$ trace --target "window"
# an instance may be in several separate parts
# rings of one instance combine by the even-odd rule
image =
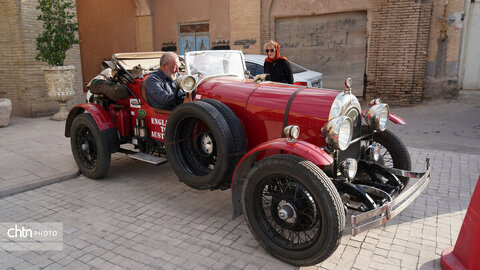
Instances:
[[[256,64],[251,62],[245,62],[247,70],[254,76],[259,74],[263,74],[264,73],[264,69],[263,65]]]

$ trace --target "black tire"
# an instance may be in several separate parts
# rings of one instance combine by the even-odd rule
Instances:
[[[111,155],[102,139],[99,129],[94,120],[90,114],[80,114],[73,120],[71,130],[71,147],[74,158],[81,173],[90,178],[97,179],[105,176],[109,168],[111,159]]]
[[[227,122],[219,111],[209,104],[205,102],[194,101],[182,104],[176,107],[172,112],[168,119],[165,136],[167,158],[172,168],[181,181],[193,188],[200,189],[207,189],[216,187],[228,178],[232,174],[235,167],[233,158],[228,158],[233,155],[234,151],[233,137]]]
[[[380,145],[380,152],[382,157],[381,162],[383,166],[390,167],[406,170],[411,170],[411,159],[407,148],[405,145],[395,134],[388,130],[373,133],[373,141]],[[398,177],[404,186],[402,190],[408,185],[410,178],[406,177]]]
[[[248,174],[246,182],[242,191],[242,203],[244,216],[251,231],[255,237],[265,249],[275,257],[290,264],[298,266],[306,266],[313,265],[325,260],[335,251],[339,244],[345,224],[345,214],[340,196],[331,181],[322,170],[309,161],[297,156],[287,155],[275,155],[262,160],[253,167]],[[282,217],[281,210],[291,214]]]
[[[235,151],[233,157],[235,161],[235,166],[237,165],[241,158],[245,155],[246,151],[246,143],[244,130],[242,125],[240,121],[233,111],[227,106],[221,102],[216,100],[210,99],[201,99],[200,102],[205,102],[213,106],[220,112],[227,122],[232,134],[234,143]]]

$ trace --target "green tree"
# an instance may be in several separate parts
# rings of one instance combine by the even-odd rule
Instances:
[[[78,39],[76,39],[75,34],[78,30],[78,23],[74,21],[75,15],[75,5],[69,0],[39,0],[39,5],[36,7],[42,12],[36,19],[43,22],[43,32],[37,37],[36,42],[38,54],[35,60],[44,61],[53,66],[62,66],[66,56],[66,52],[75,44],[79,43]]]

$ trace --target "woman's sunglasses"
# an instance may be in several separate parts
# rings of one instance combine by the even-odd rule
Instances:
[[[266,53],[273,52],[276,50],[274,49],[266,49],[265,51]]]

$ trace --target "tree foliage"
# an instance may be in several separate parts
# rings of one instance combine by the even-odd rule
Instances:
[[[35,60],[44,61],[53,66],[62,66],[66,56],[66,52],[75,44],[79,43],[78,39],[76,39],[75,34],[78,30],[78,23],[74,21],[75,15],[75,6],[71,0],[39,0],[39,5],[36,7],[42,12],[36,19],[43,22],[43,32],[36,38],[36,42],[38,54]]]

